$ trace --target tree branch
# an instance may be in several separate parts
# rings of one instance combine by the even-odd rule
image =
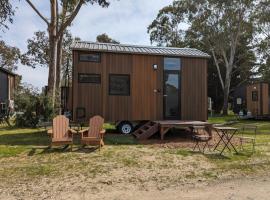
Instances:
[[[224,82],[221,75],[219,63],[218,63],[214,50],[213,49],[211,50],[214,60],[218,73],[218,74],[223,91],[224,89]]]
[[[64,31],[67,27],[68,26],[69,26],[74,19],[78,13],[80,9],[84,2],[84,0],[80,0],[75,9],[70,16],[61,26],[58,32],[56,37],[59,37]]]
[[[49,26],[49,22],[37,9],[32,3],[30,0],[26,0],[26,1],[32,8],[41,19]]]

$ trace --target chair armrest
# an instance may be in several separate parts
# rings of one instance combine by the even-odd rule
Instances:
[[[82,134],[83,133],[87,132],[89,129],[85,129],[78,131],[78,132]]]
[[[73,138],[73,135],[77,133],[76,131],[72,129],[68,129],[68,136],[72,138]]]
[[[85,134],[90,130],[88,129],[84,129],[77,132],[81,135],[81,138],[83,138]]]
[[[103,138],[106,132],[105,128],[104,130],[103,128],[100,132],[101,136],[101,138]]]
[[[47,134],[50,135],[54,134],[53,133],[53,131],[54,130],[51,129],[47,130]]]
[[[76,134],[78,132],[72,129],[69,129],[69,130],[72,134]]]

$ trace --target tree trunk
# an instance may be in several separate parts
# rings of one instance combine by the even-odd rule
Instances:
[[[49,67],[48,86],[48,94],[52,101],[53,108],[55,106],[55,102],[56,86],[56,69],[57,61],[57,40],[56,36],[57,32],[57,11],[56,0],[51,0],[51,20],[50,24],[48,28],[49,36],[49,40],[50,56]]]
[[[229,96],[230,90],[231,80],[232,64],[231,66],[227,66],[225,81],[223,93],[224,93],[223,104],[223,115],[228,115],[228,108]]]
[[[57,113],[61,114],[61,76],[62,60],[62,49],[63,35],[60,35],[58,40],[57,47],[57,56],[56,73],[56,107],[60,109],[57,109]]]

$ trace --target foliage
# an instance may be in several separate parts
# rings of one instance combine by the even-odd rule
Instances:
[[[101,34],[96,37],[96,41],[102,43],[107,43],[120,44],[120,42],[111,38],[105,33]]]
[[[52,99],[52,103],[55,108],[57,107],[54,101],[59,102],[61,98],[60,91],[61,73],[62,59],[63,51],[62,53],[63,41],[63,37],[67,29],[72,23],[75,18],[83,5],[88,3],[93,4],[97,4],[103,7],[109,6],[109,2],[106,0],[60,0],[62,1],[52,0],[50,2],[50,19],[44,16],[34,5],[31,0],[26,0],[26,1],[36,14],[44,21],[47,26],[48,33],[49,49],[49,60],[48,91],[48,95]]]
[[[35,127],[41,119],[46,121],[51,119],[53,115],[53,111],[51,103],[47,97],[41,94],[39,94],[38,90],[32,86],[31,85],[21,84],[17,89],[15,95],[15,109],[16,113],[17,113],[15,122],[17,126],[22,127]]]
[[[0,67],[7,69],[11,71],[13,71],[17,69],[18,67],[17,65],[20,60],[20,51],[17,47],[13,47],[6,44],[4,41],[0,40]]]
[[[224,113],[227,113],[228,100],[230,92],[238,85],[248,81],[253,74],[255,59],[252,43],[255,31],[253,20],[254,8],[256,1],[250,0],[234,0],[230,1],[224,0],[202,0],[198,1],[194,0],[175,0],[172,4],[161,9],[156,18],[148,28],[151,42],[155,42],[160,45],[198,48],[207,52],[213,56],[210,61],[210,69],[209,82],[214,85],[216,89],[209,91],[218,93],[214,101],[224,101],[223,107]],[[218,87],[217,82],[221,82]]]
[[[10,0],[1,0],[0,3],[0,29],[6,29],[8,28],[7,23],[7,22],[12,23],[13,21],[12,16],[13,18],[14,12],[14,11],[10,2]]]
[[[47,36],[45,31],[36,31],[38,32],[34,32],[34,36],[32,38],[27,40],[27,52],[22,55],[22,64],[30,66],[34,68],[36,68],[36,66],[44,66],[48,67],[49,59],[49,41],[48,36]]]
[[[261,0],[256,8],[256,12],[254,17],[255,19],[257,31],[259,34],[256,36],[255,41],[258,46],[258,52],[261,57],[263,63],[270,59],[270,0]]]

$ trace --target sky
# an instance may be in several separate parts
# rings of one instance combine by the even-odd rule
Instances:
[[[102,8],[96,5],[84,5],[73,22],[71,27],[69,28],[72,34],[79,37],[85,41],[95,41],[97,35],[104,33],[107,33],[110,37],[119,41],[125,44],[150,45],[149,35],[147,32],[147,27],[155,18],[160,9],[170,4],[173,0],[111,0],[111,5],[107,8]],[[46,25],[35,13],[24,0],[19,1],[13,0],[13,4],[16,6],[16,10],[13,24],[9,25],[9,29],[0,35],[3,40],[9,45],[20,48],[21,52],[25,52],[27,48],[27,39],[33,37],[33,32],[40,30],[46,31]],[[40,89],[47,84],[48,69],[44,67],[37,67],[34,69],[20,64],[16,73],[22,76],[22,81],[29,83]],[[49,0],[32,0],[33,4],[38,8],[43,15],[49,17]]]

